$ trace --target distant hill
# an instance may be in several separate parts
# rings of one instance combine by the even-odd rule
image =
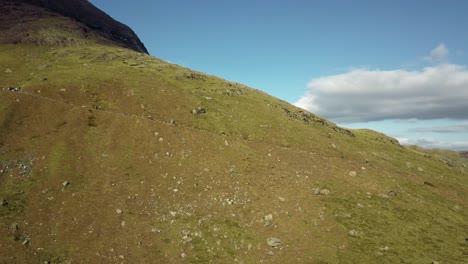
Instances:
[[[415,147],[403,147],[394,139],[372,130],[350,130],[250,87],[168,63],[146,54],[142,46],[126,43],[105,34],[76,13],[63,16],[76,4],[99,14],[87,1],[47,1],[55,4],[72,3],[63,11],[17,1],[1,1],[0,9],[0,263],[466,263],[468,255],[468,182],[467,161],[454,151],[430,151]],[[112,36],[125,36],[129,31],[123,29]]]

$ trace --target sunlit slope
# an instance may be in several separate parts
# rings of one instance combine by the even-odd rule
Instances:
[[[0,45],[0,107],[0,235],[0,261],[7,263],[115,263],[368,263],[466,263],[468,251],[467,176],[465,158],[453,162],[400,146],[395,140],[374,131],[342,129],[330,122],[257,90],[232,82],[167,63],[150,56],[94,41],[86,41],[78,45],[32,44]],[[272,248],[266,241],[270,238],[278,238],[282,244]],[[9,91],[8,87],[22,88],[18,91]]]

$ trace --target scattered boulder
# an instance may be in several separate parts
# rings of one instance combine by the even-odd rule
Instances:
[[[14,92],[19,91],[20,91],[21,87],[15,87],[12,86],[8,87],[8,90],[11,91],[16,91]]]
[[[351,230],[347,233],[351,236],[355,237],[359,234],[358,233],[357,231],[353,229],[354,230]]]
[[[320,195],[329,195],[330,193],[331,192],[327,189],[321,189],[319,192]]]
[[[277,248],[283,245],[282,241],[280,239],[273,237],[267,239],[267,243],[270,247]]]
[[[380,247],[379,250],[384,251],[388,251],[390,249],[389,246],[383,246],[385,247]]]
[[[389,199],[389,196],[385,194],[379,194],[379,197],[386,199]]]
[[[273,220],[273,215],[271,214],[264,216],[264,222],[265,226],[268,226],[272,224]]]
[[[202,107],[198,107],[194,109],[193,108],[192,113],[194,115],[201,115],[206,113],[206,109]]]
[[[16,232],[19,228],[19,225],[16,223],[12,223],[14,224],[11,224],[9,229],[14,232],[15,230]]]

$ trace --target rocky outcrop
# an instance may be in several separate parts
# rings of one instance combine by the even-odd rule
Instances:
[[[42,7],[78,21],[90,28],[103,37],[118,43],[130,49],[144,53],[148,53],[148,51],[135,33],[127,26],[115,20],[104,12],[99,9],[87,0],[65,0],[67,1],[59,0],[17,0],[17,2],[22,2]]]

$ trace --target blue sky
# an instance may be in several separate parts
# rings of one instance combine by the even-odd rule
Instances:
[[[459,0],[437,1],[424,0],[398,1],[375,0],[371,1],[251,0],[224,1],[220,0],[162,0],[154,1],[92,0],[90,1],[116,19],[128,25],[139,35],[151,54],[164,60],[256,88],[325,117],[343,126],[354,128],[363,127],[374,129],[395,137],[405,144],[417,144],[427,147],[468,149],[468,29],[468,1]]]

